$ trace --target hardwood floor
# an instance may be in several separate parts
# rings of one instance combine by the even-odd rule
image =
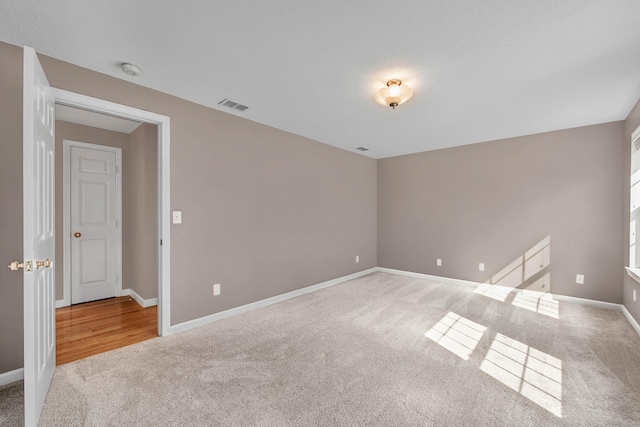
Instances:
[[[157,306],[143,308],[129,296],[125,296],[70,306],[62,308],[56,310],[56,339],[57,365],[64,364],[96,354],[119,348],[149,339],[157,336]]]

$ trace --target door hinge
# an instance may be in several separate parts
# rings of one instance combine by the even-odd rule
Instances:
[[[160,244],[162,247],[163,242],[161,238],[160,240]]]
[[[114,166],[114,174],[117,174],[118,172],[118,167],[116,166]]]
[[[115,228],[119,227],[118,226],[118,222],[116,219],[115,224]]]

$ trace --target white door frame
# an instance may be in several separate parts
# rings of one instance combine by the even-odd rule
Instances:
[[[63,269],[63,296],[62,305],[56,304],[56,308],[63,307],[71,305],[71,241],[71,158],[71,148],[76,147],[88,149],[105,151],[115,153],[116,157],[116,165],[118,172],[116,175],[116,219],[118,226],[116,230],[116,274],[118,278],[115,297],[122,296],[123,283],[122,268],[122,149],[117,147],[108,146],[64,139],[63,142],[63,258],[64,262]]]
[[[64,105],[150,124],[157,125],[158,134],[158,236],[160,240],[158,248],[158,334],[162,336],[169,335],[170,331],[170,197],[170,117],[120,104],[60,89],[53,88],[56,104]]]

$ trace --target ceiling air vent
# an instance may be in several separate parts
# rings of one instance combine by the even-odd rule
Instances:
[[[363,151],[368,151],[369,149],[365,147],[359,147],[357,148],[356,149],[356,150]]]
[[[226,98],[224,99],[218,103],[218,105],[222,105],[230,108],[235,110],[244,111],[250,107],[234,102]]]

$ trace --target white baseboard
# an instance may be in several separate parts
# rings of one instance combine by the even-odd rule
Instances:
[[[293,291],[200,318],[174,325],[169,327],[168,335],[184,331],[252,310],[270,305],[354,279],[371,273],[380,272],[436,281],[449,284],[476,287],[483,284],[482,283],[412,272],[379,267],[369,269]],[[622,312],[636,333],[640,336],[640,326],[624,305],[569,296],[552,294],[554,299],[578,304]],[[23,379],[23,368],[0,374],[0,387]],[[122,295],[128,295],[135,299],[142,307],[157,305],[157,298],[144,299],[131,289],[122,289]],[[60,300],[56,302],[56,307],[64,305],[64,301]]]
[[[622,306],[622,311],[628,321],[632,327],[637,333],[640,337],[640,325],[623,304]]]
[[[424,274],[378,267],[377,271],[401,275],[409,277],[419,278],[458,285],[468,286],[472,286],[476,287],[484,284],[483,283],[463,280]],[[594,300],[555,294],[551,294],[554,300],[570,302],[582,305],[618,311],[622,311],[623,306],[619,304]],[[515,293],[523,291],[523,289],[514,288]],[[536,291],[528,291],[531,292],[538,292]]]
[[[131,296],[138,304],[144,308],[157,305],[157,298],[144,299],[138,294],[134,291],[130,289],[122,289],[122,296]],[[56,309],[71,305],[64,300],[57,300],[55,304]]]
[[[369,269],[338,278],[313,285],[269,298],[203,317],[174,325],[169,328],[169,334],[180,332],[210,323],[252,310],[280,302],[305,294],[325,288],[378,271],[377,267]]]
[[[601,301],[555,294],[551,294],[554,300],[569,302],[581,305],[617,311],[621,311],[639,336],[640,336],[640,325],[633,317],[623,304],[619,304]],[[469,286],[478,286],[483,283],[462,280],[443,277],[424,274],[386,268],[376,267],[375,271],[383,272],[417,278],[419,278],[458,285]],[[516,289],[517,292],[522,290]]]
[[[581,298],[563,295],[552,294],[554,300],[576,303],[576,304],[588,306],[605,309],[617,311],[622,311],[623,304],[619,304],[601,301]]]
[[[144,299],[132,289],[123,289],[122,292],[122,296],[131,296],[140,306],[144,308],[148,307],[155,306],[158,304],[158,298]]]
[[[23,368],[19,368],[5,373],[0,374],[0,386],[2,386],[10,384],[14,382],[22,380],[24,376]]]
[[[255,309],[266,306],[350,280],[372,273],[381,272],[429,280],[456,285],[477,287],[484,284],[483,283],[438,276],[380,267],[375,267],[363,271],[314,285],[245,305],[171,326],[169,330],[169,334],[180,332]],[[555,294],[551,294],[555,300],[569,302],[582,305],[617,311],[622,311],[640,337],[640,326],[622,304],[613,303]],[[514,292],[523,292],[519,288]]]
[[[377,271],[382,272],[410,277],[431,280],[446,283],[457,285],[467,286],[471,286],[476,287],[482,284],[482,283],[438,276],[412,272],[381,267],[377,267]]]

